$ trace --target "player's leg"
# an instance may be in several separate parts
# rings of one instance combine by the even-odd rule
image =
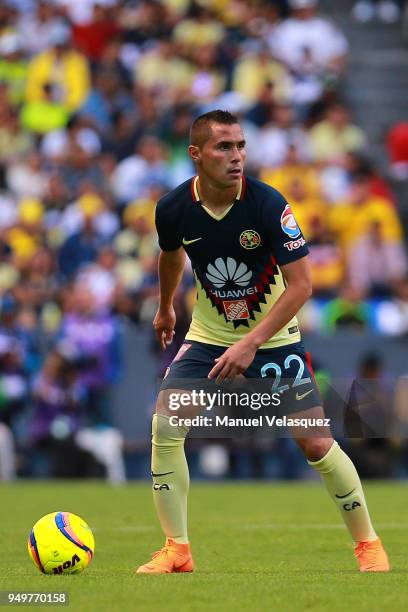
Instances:
[[[152,459],[151,463],[153,486],[153,497],[156,510],[163,532],[166,537],[166,545],[146,564],[138,568],[137,573],[166,573],[192,571],[194,567],[190,549],[187,527],[187,499],[189,487],[189,472],[184,450],[185,439],[189,428],[171,424],[167,398],[170,391],[165,390],[160,392],[152,422]]]
[[[168,392],[163,390],[159,395],[157,406],[152,422],[152,451],[151,472],[153,483],[153,498],[156,509],[164,534],[175,542],[185,544],[189,541],[187,529],[187,498],[189,487],[189,471],[184,449],[185,439],[188,432],[188,428],[176,425],[171,425],[170,419],[172,415],[168,414],[165,397]]]
[[[377,535],[372,525],[360,479],[354,465],[348,456],[326,431],[322,431],[323,436],[319,438],[319,431],[317,430],[304,438],[298,433],[294,435],[296,442],[305,454],[309,465],[319,472],[329,494],[338,508],[349,532],[355,543],[355,551],[360,567],[360,571],[389,571],[389,565],[387,556]],[[323,407],[317,407],[303,414],[314,418],[324,418]]]
[[[10,480],[16,477],[15,460],[15,448],[13,435],[9,427],[2,423],[0,423],[0,480]]]
[[[205,379],[214,363],[214,358],[220,355],[224,349],[220,347],[212,348],[208,345],[204,346],[199,343],[186,343],[182,347],[172,364],[160,391],[152,424],[152,462],[153,496],[156,510],[163,532],[166,537],[166,544],[152,560],[138,569],[137,573],[166,573],[192,571],[193,567],[187,527],[187,501],[189,486],[189,472],[184,450],[185,439],[189,429],[171,421],[171,417],[184,418],[192,418],[202,410],[200,406],[180,406],[176,411],[170,401],[170,397],[181,393],[185,394],[187,389],[180,390],[177,386],[177,382]]]
[[[360,480],[352,461],[333,439],[329,428],[324,426],[305,429],[300,425],[291,429],[291,433],[307,458],[309,465],[319,472],[329,494],[339,509],[347,528],[356,544],[356,553],[362,571],[387,571],[389,567],[385,552],[372,526]],[[258,351],[251,369],[251,376],[274,377],[273,389],[281,393],[280,414],[299,419],[319,419],[324,424],[325,416],[320,397],[311,368],[301,342],[276,349],[265,351]]]

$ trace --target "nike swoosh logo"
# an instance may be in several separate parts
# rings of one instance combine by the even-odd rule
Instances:
[[[171,471],[166,473],[161,473],[155,474],[152,470],[151,475],[153,477],[159,477],[168,475],[173,473],[175,472]]]
[[[200,237],[195,239],[189,240],[188,240],[185,238],[184,237],[182,241],[183,245],[188,245],[193,243],[202,239],[202,237]]]
[[[353,489],[349,492],[344,495],[340,495],[342,496],[335,494],[335,496],[336,498],[341,499],[345,498],[352,494],[355,490],[355,488]]]
[[[296,400],[301,400],[308,395],[313,392],[313,389],[310,390],[301,395],[298,394],[300,393],[296,393]]]

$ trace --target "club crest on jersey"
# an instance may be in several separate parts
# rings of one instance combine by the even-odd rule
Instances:
[[[225,262],[222,258],[217,258],[214,263],[214,265],[210,263],[207,267],[206,278],[217,288],[222,288],[229,280],[241,287],[246,287],[249,283],[252,276],[252,271],[248,270],[248,267],[243,263],[238,264],[236,260],[230,257],[229,256]]]
[[[249,250],[257,248],[261,243],[261,238],[258,232],[248,229],[250,230],[244,230],[241,234],[239,240],[242,247]]]
[[[290,238],[295,239],[299,237],[301,233],[292,211],[289,205],[286,206],[281,216],[281,225],[282,229]]]

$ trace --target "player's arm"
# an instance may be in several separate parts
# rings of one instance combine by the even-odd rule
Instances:
[[[294,317],[312,294],[312,285],[310,264],[307,256],[282,266],[281,270],[286,282],[286,288],[266,316],[245,338],[249,344],[254,346],[256,351],[263,344],[272,337]]]
[[[153,322],[153,326],[155,330],[157,338],[163,350],[172,342],[174,334],[174,329],[176,321],[176,317],[173,305],[174,296],[183,274],[185,263],[185,251],[182,247],[173,251],[161,251],[159,257],[158,271],[159,279],[159,307]]]
[[[217,378],[218,382],[226,378],[233,378],[247,369],[252,362],[259,347],[273,336],[292,319],[310,296],[312,292],[312,287],[310,267],[307,256],[280,267],[286,281],[286,288],[263,320],[259,323],[242,339],[229,348],[218,360],[216,364],[209,374],[209,378]]]
[[[158,203],[156,209],[155,220],[159,244],[161,249],[158,266],[159,286],[159,306],[153,324],[158,340],[164,351],[173,340],[176,317],[173,305],[174,296],[183,274],[185,262],[185,252],[182,246],[182,238],[179,232],[180,222],[179,218],[178,203],[172,198],[164,197]]]

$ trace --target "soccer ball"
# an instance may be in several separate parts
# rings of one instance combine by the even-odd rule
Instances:
[[[28,540],[28,550],[30,557],[38,569],[45,574],[76,574],[82,572],[90,563],[93,558],[95,546],[93,534],[86,522],[78,516],[69,512],[54,512],[44,516],[36,522],[31,531]]]

